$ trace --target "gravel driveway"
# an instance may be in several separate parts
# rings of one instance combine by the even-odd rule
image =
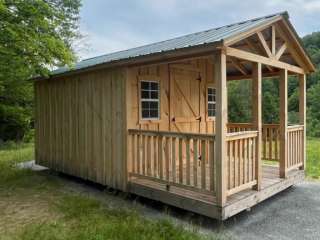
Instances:
[[[251,212],[243,213],[229,220],[225,223],[226,229],[235,239],[276,239],[280,240],[303,239],[320,239],[320,182],[304,182],[304,183],[294,186],[253,208]]]
[[[208,234],[213,232],[221,234],[224,239],[256,240],[259,239],[291,240],[296,239],[320,239],[320,182],[306,182],[290,188],[267,200],[254,207],[248,212],[243,212],[233,217],[222,223],[218,221],[159,203],[157,202],[135,196],[123,199],[122,194],[116,196],[113,194],[102,192],[93,186],[84,185],[78,182],[76,187],[72,185],[72,191],[88,192],[99,199],[117,207],[123,207],[134,208],[139,212],[149,218],[169,218],[178,224],[182,224],[190,228],[194,227],[199,228],[200,232]]]
[[[98,185],[88,183],[72,177],[68,177],[61,174],[57,176],[64,182],[64,190],[89,195],[111,206],[135,209],[142,214],[149,218],[169,218],[178,224],[182,224],[189,228],[198,228],[200,232],[208,234],[213,232],[218,233],[228,239],[262,240],[267,239],[286,240],[299,239],[320,239],[320,182],[312,182],[306,181],[298,185],[294,186],[259,204],[247,212],[243,212],[233,217],[222,223],[218,221],[159,203],[157,202],[135,196],[128,196],[123,193],[112,193],[104,190],[104,188]],[[22,167],[30,167],[36,170],[43,170],[30,163]]]

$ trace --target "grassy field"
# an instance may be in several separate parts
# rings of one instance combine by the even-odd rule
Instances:
[[[148,240],[155,239],[222,239],[215,236],[208,236],[199,233],[197,228],[186,228],[168,220],[151,220],[140,215],[137,211],[119,208],[115,209],[93,198],[76,193],[64,190],[60,179],[53,174],[49,174],[46,172],[35,172],[25,169],[19,169],[15,167],[15,163],[33,159],[33,144],[28,144],[18,145],[13,144],[0,147],[0,240],[15,239],[35,240],[38,239],[44,240],[59,239],[91,240],[114,239],[135,239],[140,240],[144,239]]]
[[[308,139],[307,146],[307,176],[311,178],[314,178],[319,179],[320,177],[320,139],[312,138],[313,139]]]

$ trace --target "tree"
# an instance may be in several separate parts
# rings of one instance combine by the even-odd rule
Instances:
[[[81,5],[80,0],[0,0],[0,106],[0,139],[5,140],[12,139],[21,140],[28,129],[32,126],[33,113],[33,91],[32,84],[28,79],[35,76],[47,76],[50,70],[57,66],[66,65],[71,65],[75,59],[75,55],[72,49],[72,42],[79,37],[78,24],[79,16],[79,12]]]
[[[320,32],[316,32],[311,34],[304,37],[303,40],[304,45],[317,68],[316,72],[308,76],[307,83],[307,133],[311,136],[320,137],[320,67]]]

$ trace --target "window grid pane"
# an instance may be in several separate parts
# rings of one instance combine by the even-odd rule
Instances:
[[[215,112],[216,96],[216,92],[215,88],[210,87],[209,86],[207,90],[208,94],[208,115],[209,117],[213,117],[215,116]]]
[[[159,83],[154,81],[141,81],[141,115],[142,119],[159,119]]]

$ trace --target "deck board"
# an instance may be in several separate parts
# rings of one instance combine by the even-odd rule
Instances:
[[[299,182],[303,180],[305,171],[296,169],[290,171],[286,179],[279,178],[279,168],[275,166],[263,166],[262,183],[262,188],[260,192],[250,189],[228,196],[226,205],[222,208],[217,205],[216,198],[212,194],[206,193],[202,193],[174,186],[170,186],[170,190],[168,192],[166,184],[153,181],[149,179],[135,178],[130,179],[129,186],[129,191],[138,195],[165,203],[191,211],[214,218],[221,219],[225,219],[234,215],[246,209],[251,207],[268,198]]]

